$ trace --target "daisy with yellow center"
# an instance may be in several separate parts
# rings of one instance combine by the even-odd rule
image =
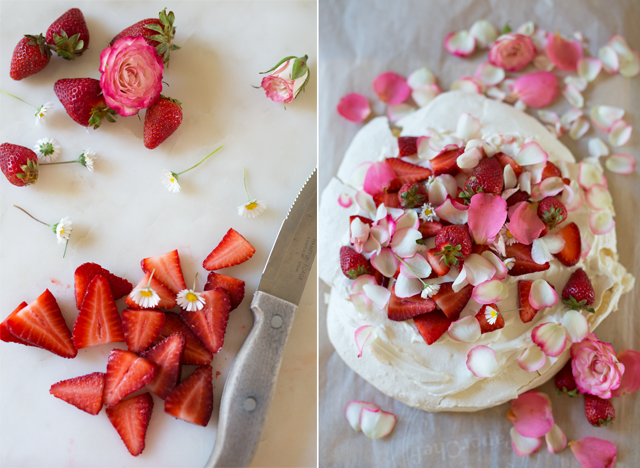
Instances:
[[[197,167],[223,147],[220,146],[195,165],[181,172],[177,173],[166,169],[162,171],[161,182],[166,189],[173,193],[178,193],[182,189],[178,181],[180,175],[185,173]]]
[[[256,218],[266,210],[267,206],[266,202],[262,200],[252,199],[249,195],[246,182],[246,171],[243,166],[243,177],[245,192],[247,196],[247,203],[243,205],[238,207],[238,214],[243,217],[248,218]]]
[[[196,279],[194,279],[194,284],[192,289],[185,289],[179,292],[176,298],[176,300],[179,306],[189,312],[194,312],[202,309],[205,304],[205,300],[201,293],[195,292],[196,287],[197,273],[196,275]]]
[[[493,308],[489,306],[487,306],[485,310],[485,318],[490,325],[494,325],[496,323],[499,313]]]
[[[77,159],[69,161],[51,162],[44,162],[39,165],[52,165],[67,164],[78,163],[86,167],[90,172],[94,172],[94,166],[97,159],[96,154],[91,148],[87,148],[87,149],[83,151]]]
[[[22,211],[34,220],[44,225],[49,227],[56,236],[59,244],[65,243],[65,249],[63,255],[63,259],[66,254],[68,243],[73,229],[72,224],[72,219],[69,217],[62,218],[58,223],[51,225],[41,221],[33,216],[21,207],[15,205],[13,206],[17,208]]]
[[[505,241],[506,245],[511,245],[517,242],[517,241],[509,229],[509,223],[505,223],[504,225],[499,232],[499,235],[503,236]]]
[[[156,307],[160,303],[160,298],[158,294],[150,287],[151,280],[155,272],[155,268],[151,274],[148,283],[146,287],[142,288],[138,287],[134,288],[130,295],[133,301],[141,307],[145,309]]]
[[[425,203],[421,208],[421,211],[419,215],[420,219],[424,221],[438,221],[439,217],[436,215],[434,207],[429,203]]]

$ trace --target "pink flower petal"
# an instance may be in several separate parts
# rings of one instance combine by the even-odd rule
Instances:
[[[548,177],[541,182],[539,189],[540,189],[540,193],[543,197],[554,196],[558,194],[563,191],[565,186],[562,177]]]
[[[527,391],[511,401],[511,408],[507,415],[508,419],[512,422],[517,433],[524,437],[534,438],[546,435],[553,428],[554,421],[549,397],[542,392],[536,391]]]
[[[546,123],[553,124],[555,124],[554,125],[560,121],[560,119],[557,113],[552,111],[539,110],[538,115],[541,121]]]
[[[453,224],[462,225],[468,223],[468,208],[464,209],[458,204],[454,204],[451,197],[448,197],[435,211],[437,216],[441,219]]]
[[[563,190],[559,197],[558,196],[559,199],[567,209],[569,212],[569,205],[573,204],[576,197],[575,198],[575,193],[572,186],[570,185],[565,185]]]
[[[620,65],[619,68],[619,73],[623,76],[629,78],[636,76],[640,73],[640,57],[637,51],[631,49],[625,39],[619,35],[615,35],[608,41],[607,45],[615,51],[618,56]]]
[[[471,343],[477,341],[481,335],[481,329],[479,321],[472,314],[459,320],[452,322],[448,330],[448,334],[454,341]]]
[[[620,62],[619,58],[617,54],[613,48],[609,46],[604,46],[598,50],[598,58],[602,61],[603,68],[606,72],[610,74],[614,74],[618,72],[620,67]]]
[[[533,240],[539,237],[545,226],[538,216],[537,213],[537,204],[533,204],[524,202],[512,213],[510,220],[510,231],[517,241],[523,244],[528,245],[532,244]]]
[[[504,224],[507,218],[507,203],[502,197],[491,194],[479,193],[471,197],[468,212],[468,223],[471,234],[476,244],[485,244],[490,239],[494,238],[498,233]]]
[[[466,151],[457,158],[456,161],[457,166],[461,169],[471,169],[477,166],[484,155],[475,146]]]
[[[377,405],[368,402],[360,401],[351,401],[346,405],[345,410],[345,416],[352,428],[357,431],[361,431],[360,422],[360,414],[363,408],[367,408],[373,410],[378,409]]]
[[[523,145],[519,152],[516,156],[515,159],[518,164],[522,166],[546,163],[548,159],[548,154],[542,149],[538,143],[534,142],[530,142]]]
[[[506,286],[500,280],[494,279],[496,280],[489,280],[479,284],[474,287],[472,294],[473,299],[480,304],[491,304],[499,301]]]
[[[579,41],[569,41],[561,37],[559,33],[553,33],[549,32],[547,36],[547,41],[546,52],[551,60],[559,69],[567,71],[575,71],[577,68],[578,62],[582,57],[583,54],[581,45]]]
[[[589,82],[593,81],[597,77],[601,70],[603,65],[601,60],[596,58],[584,57],[578,61],[577,68],[578,76],[588,81]]]
[[[591,230],[594,235],[602,235],[606,234],[612,230],[615,226],[615,221],[614,221],[610,211],[606,210],[591,213],[589,221],[589,225]]]
[[[487,48],[497,39],[500,34],[497,28],[487,21],[483,19],[474,22],[469,31],[469,32],[476,40],[476,46],[481,49]]]
[[[384,437],[391,433],[395,427],[397,419],[395,414],[377,409],[372,409],[364,407],[361,411],[359,423],[364,434],[369,438],[376,439]]]
[[[371,309],[371,302],[363,292],[356,294],[350,294],[349,298],[355,310],[361,314],[365,314],[370,313]]]
[[[349,208],[352,204],[353,202],[350,196],[346,193],[341,193],[338,198],[338,203],[341,207],[345,208]]]
[[[388,278],[393,277],[397,271],[398,263],[397,259],[390,248],[382,248],[379,253],[375,253],[372,255],[370,260],[373,267],[377,270],[384,276]]]
[[[377,283],[374,276],[370,275],[361,275],[352,282],[350,290],[352,294],[358,294],[364,292],[363,286],[366,284],[376,285]]]
[[[387,117],[391,122],[395,122],[411,114],[418,109],[414,106],[402,103],[404,104],[389,105],[387,112]]]
[[[498,365],[495,353],[490,347],[483,345],[477,345],[468,352],[466,363],[467,367],[476,377],[481,378],[492,377],[498,372]]]
[[[596,158],[609,155],[609,149],[606,145],[603,140],[597,137],[589,138],[588,146],[588,150],[591,157]]]
[[[563,450],[567,445],[567,440],[565,435],[563,431],[555,423],[552,428],[545,436],[545,440],[547,444],[547,447],[550,453],[557,453]]]
[[[593,186],[598,184],[607,187],[607,181],[603,174],[599,165],[585,161],[579,163],[578,184],[585,190],[589,190]]]
[[[559,86],[557,78],[554,74],[546,71],[540,71],[523,75],[516,79],[513,84],[512,90],[515,95],[529,107],[538,108],[542,108],[547,106],[554,102],[559,93]]]
[[[632,126],[623,120],[619,120],[614,123],[610,129],[608,139],[609,142],[612,146],[617,147],[622,146],[626,144],[630,138],[632,130]]]
[[[612,154],[605,162],[605,167],[612,172],[620,174],[628,174],[632,173],[635,169],[635,161],[633,157],[627,154]]]
[[[594,124],[601,130],[608,133],[616,121],[621,120],[625,113],[625,109],[610,106],[606,106],[596,106],[591,109],[590,116]]]
[[[377,285],[365,284],[363,286],[363,290],[366,295],[379,309],[384,310],[388,303],[391,296],[391,292],[386,288],[382,286]]]
[[[598,210],[602,210],[609,209],[613,207],[613,203],[611,195],[607,188],[605,186],[598,184],[591,186],[591,188],[585,192],[586,201],[593,209]]]
[[[590,125],[588,121],[584,118],[580,117],[573,122],[570,128],[569,135],[575,142],[582,137],[589,129]]]
[[[412,91],[411,95],[413,99],[419,107],[423,107],[430,103],[435,97],[442,93],[442,89],[436,84],[429,85],[427,84],[417,88]]]
[[[496,269],[496,272],[493,279],[502,280],[506,277],[508,273],[508,269],[502,260],[491,251],[487,250],[482,253],[482,256],[491,262]]]
[[[581,92],[586,90],[588,83],[586,79],[570,75],[570,76],[565,77],[564,81],[566,85],[571,85]]]
[[[371,114],[371,108],[366,97],[358,93],[351,93],[341,98],[337,106],[337,110],[340,115],[346,119],[353,122],[362,122]]]
[[[471,140],[476,139],[481,137],[481,125],[479,120],[471,115],[467,113],[462,113],[458,119],[457,124],[455,135],[465,142]]]
[[[467,77],[461,77],[461,78],[453,82],[450,89],[453,90],[463,91],[464,92],[482,94],[483,92],[483,88],[482,84],[478,82],[475,78]]]
[[[413,91],[425,85],[436,85],[436,77],[427,67],[423,67],[417,70],[416,70],[410,74],[407,78],[407,84]]]
[[[536,327],[532,330],[531,335],[532,341],[539,346],[542,351],[548,356],[553,357],[557,357],[565,350],[567,341],[566,334],[566,330],[560,325],[553,322],[547,322]]]
[[[617,353],[618,360],[623,364],[625,369],[622,378],[621,386],[612,392],[612,396],[617,397],[636,392],[640,387],[640,353],[633,350],[624,350],[624,351]]]
[[[419,246],[416,242],[417,240],[422,239],[422,234],[417,229],[411,228],[406,228],[395,231],[390,246],[395,254],[402,258],[410,257],[416,254]]]
[[[457,32],[448,34],[445,38],[444,43],[445,49],[451,54],[462,57],[466,57],[470,55],[474,52],[476,45],[476,39],[467,30]]]
[[[432,271],[431,265],[429,263],[422,255],[417,254],[403,259],[404,263],[400,263],[400,273],[408,278],[426,278],[430,276]]]
[[[479,80],[486,86],[494,86],[498,84],[505,79],[505,71],[501,68],[496,67],[488,62],[483,62],[478,65],[474,76]]]
[[[587,242],[584,235],[581,235],[581,242],[582,246],[581,255],[581,259],[586,259],[591,249],[591,243]]]
[[[411,90],[403,77],[393,72],[386,72],[377,76],[373,83],[373,87],[380,100],[389,104],[399,104],[405,101],[409,97]]]
[[[423,283],[419,279],[415,278],[410,278],[404,275],[400,274],[397,279],[395,283],[395,296],[402,298],[408,298],[416,295],[421,293],[423,288]]]
[[[367,172],[369,168],[374,162],[364,162],[358,165],[351,175],[350,180],[351,185],[356,188],[361,188],[364,184],[365,177]]]
[[[535,345],[528,347],[517,361],[519,366],[524,370],[530,372],[534,372],[538,370],[543,367],[546,361],[546,356],[538,346]]]
[[[578,310],[569,310],[564,315],[561,323],[568,333],[572,343],[580,343],[590,332],[589,325],[587,319]]]
[[[510,429],[511,443],[513,448],[517,455],[521,457],[530,455],[538,450],[542,444],[541,438],[529,438],[521,436],[513,427]]]
[[[472,285],[476,286],[493,278],[496,272],[496,269],[488,259],[480,255],[471,253],[464,263],[463,269],[465,272],[467,281]]]
[[[416,229],[418,229],[420,225],[420,221],[418,216],[415,210],[407,210],[396,220],[396,224],[395,229],[398,230],[409,227]]]
[[[563,95],[572,106],[578,108],[582,108],[584,105],[584,98],[580,92],[575,86],[571,85],[567,85],[562,92]]]
[[[614,444],[608,441],[593,437],[585,437],[577,441],[571,441],[567,444],[572,451],[577,460],[581,463],[583,468],[613,468],[617,455],[617,451]]]
[[[355,340],[359,353],[357,357],[359,358],[362,356],[364,348],[370,338],[373,336],[374,328],[372,325],[364,325],[356,329],[354,336]],[[348,405],[345,411],[345,415],[351,424],[352,422],[347,413]],[[356,430],[360,430],[355,427],[352,425]]]
[[[429,185],[428,190],[429,201],[431,205],[437,208],[445,202],[449,196],[448,190],[445,185],[441,181],[436,178],[433,182]]]
[[[559,299],[555,290],[546,280],[538,279],[532,283],[529,295],[529,302],[534,309],[538,310],[550,307],[558,303]]]
[[[372,196],[364,191],[360,191],[356,193],[356,201],[359,207],[368,213],[376,213],[376,206]]]
[[[371,165],[367,171],[364,182],[364,186],[363,188],[365,192],[371,195],[376,195],[385,193],[385,189],[389,187],[391,181],[397,177],[396,173],[389,164],[382,162],[376,162]]]

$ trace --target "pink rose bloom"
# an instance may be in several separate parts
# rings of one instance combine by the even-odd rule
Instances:
[[[571,349],[572,363],[572,372],[578,388],[581,393],[587,393],[605,399],[611,398],[611,391],[615,390],[620,386],[625,368],[623,364],[618,361],[616,354],[610,344],[598,341],[596,336],[592,332],[582,342],[573,344]]]
[[[492,46],[489,52],[488,59],[491,64],[504,70],[513,72],[522,70],[533,60],[536,55],[536,49],[532,39],[530,37],[520,34],[509,33],[500,37]]]
[[[306,64],[307,56],[302,57],[288,57],[271,70],[265,73],[274,72],[262,79],[261,86],[265,91],[268,98],[275,102],[282,102],[286,104],[292,102],[307,84],[309,76],[309,70]]]
[[[102,74],[100,82],[106,104],[120,115],[125,117],[134,115],[141,109],[147,108],[158,101],[162,89],[163,67],[162,56],[158,55],[155,48],[148,45],[142,37],[124,37],[116,41],[113,45],[103,50],[100,57],[100,70]]]

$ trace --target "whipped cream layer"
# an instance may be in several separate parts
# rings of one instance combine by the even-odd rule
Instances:
[[[615,230],[600,236],[593,235],[589,227],[589,215],[593,211],[585,201],[579,209],[569,213],[567,222],[574,222],[579,226],[584,244],[592,245],[589,254],[574,267],[566,267],[554,259],[546,271],[515,277],[508,276],[503,282],[509,286],[509,296],[497,304],[504,317],[505,327],[497,331],[484,334],[474,343],[455,342],[445,333],[435,344],[427,345],[411,320],[400,322],[389,321],[385,313],[358,313],[348,299],[351,282],[342,273],[339,262],[339,247],[349,244],[349,215],[366,215],[355,202],[347,209],[340,207],[337,201],[340,194],[348,194],[354,201],[356,190],[349,184],[354,171],[362,162],[377,161],[398,155],[397,142],[385,117],[377,117],[360,130],[350,145],[338,173],[322,194],[320,209],[320,269],[320,277],[332,287],[327,319],[330,340],[343,360],[359,374],[383,392],[411,406],[430,411],[473,411],[497,405],[515,398],[518,394],[540,385],[553,376],[568,361],[570,344],[558,358],[547,357],[546,365],[536,372],[528,372],[520,368],[516,361],[531,344],[531,332],[537,325],[552,320],[559,323],[567,308],[562,302],[539,312],[530,323],[521,323],[518,310],[517,280],[545,278],[559,294],[575,268],[583,268],[591,280],[596,294],[595,314],[583,312],[592,330],[617,307],[620,295],[633,287],[634,279],[617,260]],[[514,157],[526,138],[537,142],[570,179],[577,180],[578,165],[570,151],[547,131],[545,127],[532,117],[505,104],[475,94],[448,92],[437,97],[432,103],[398,122],[402,136],[427,136],[428,128],[444,133],[454,133],[460,115],[467,112],[478,119],[482,126],[482,138],[493,143],[499,151]],[[488,345],[495,351],[500,370],[494,377],[482,379],[476,378],[466,366],[467,353],[476,345]],[[373,325],[377,337],[359,359],[354,337],[355,330],[363,325]],[[481,306],[471,298],[459,318],[476,314]],[[515,142],[505,144],[501,135],[515,137]],[[562,224],[552,232],[559,231],[566,223]]]

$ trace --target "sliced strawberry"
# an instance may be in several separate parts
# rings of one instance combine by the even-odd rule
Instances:
[[[506,246],[506,258],[515,258],[515,263],[508,273],[511,276],[518,276],[530,273],[547,270],[550,266],[548,262],[541,265],[536,263],[531,256],[531,252],[532,246],[518,243],[514,243]]]
[[[518,295],[519,305],[520,311],[519,311],[522,322],[525,323],[532,321],[538,311],[529,303],[529,297],[530,291],[533,281],[529,280],[519,280],[517,285],[518,287]]]
[[[456,320],[470,299],[473,291],[473,285],[469,284],[457,292],[453,292],[452,283],[448,282],[440,284],[440,289],[433,297],[433,298],[438,306],[451,321]]]
[[[433,173],[431,169],[412,164],[397,158],[389,158],[384,161],[391,166],[396,173],[399,187],[407,183],[414,183],[428,179]]]
[[[521,202],[525,202],[529,200],[530,196],[527,192],[521,190],[517,190],[519,191],[513,193],[510,197],[506,199],[507,205],[509,207]]]
[[[175,250],[161,255],[146,258],[141,261],[142,270],[146,273],[151,273],[155,270],[153,277],[163,284],[175,295],[186,288],[179,257],[178,251]]]
[[[104,392],[104,402],[105,406],[109,407],[117,405],[122,399],[141,388],[153,379],[155,372],[155,365],[151,362],[128,351],[115,349],[110,352],[108,359]]]
[[[423,237],[423,238],[427,238],[436,236],[439,231],[442,230],[443,226],[440,222],[434,221],[423,221],[421,224],[419,229]]]
[[[580,231],[577,225],[572,222],[564,227],[558,234],[565,240],[565,246],[560,252],[554,255],[564,266],[574,266],[580,259],[582,249]]]
[[[203,267],[207,270],[211,271],[229,267],[240,264],[250,259],[255,253],[255,248],[241,235],[233,229],[229,229],[222,240],[206,258],[203,263]]]
[[[121,319],[106,278],[100,275],[96,275],[89,285],[73,329],[73,340],[77,349],[109,343],[124,341]]]
[[[426,251],[426,258],[433,270],[438,276],[445,276],[449,272],[451,267],[447,265],[443,260],[442,255],[437,255],[440,251],[435,247]]]
[[[492,332],[502,328],[505,326],[504,318],[499,312],[499,310],[496,304],[490,304],[486,305],[483,305],[475,316],[480,324],[482,334]],[[492,325],[489,321],[490,319],[495,321]]]
[[[231,305],[228,293],[223,288],[216,288],[202,293],[205,303],[203,309],[193,312],[182,310],[180,315],[182,319],[202,342],[208,350],[215,354],[222,348]]]
[[[520,177],[524,169],[512,158],[501,152],[499,152],[494,155],[504,169],[509,164],[517,177]]]
[[[232,277],[213,272],[210,272],[207,278],[207,281],[204,287],[205,292],[219,287],[225,290],[229,295],[231,302],[231,310],[235,309],[239,306],[243,299],[245,294],[245,282]]]
[[[211,416],[213,408],[213,387],[212,382],[213,372],[211,366],[200,366],[190,376],[173,389],[173,390],[167,397],[165,401],[165,412],[175,417],[194,424],[202,426],[207,426]]]
[[[409,156],[417,154],[417,143],[418,137],[410,137],[402,136],[397,139],[398,142],[399,152],[398,158]]]
[[[432,312],[413,317],[414,322],[416,325],[420,334],[428,345],[435,343],[448,329],[452,322],[441,310],[435,310]]]
[[[399,208],[400,204],[398,197],[397,192],[388,193],[378,194],[373,196],[374,201],[377,207],[383,203],[386,207],[393,208]]]
[[[54,296],[47,289],[32,303],[8,317],[5,321],[7,328],[14,336],[35,346],[43,348],[64,358],[74,358],[77,354],[70,332]]]
[[[111,408],[106,408],[106,413],[110,421],[120,436],[131,455],[137,456],[145,449],[145,438],[147,429],[151,416],[154,405],[152,395],[148,392],[123,401]]]
[[[124,340],[127,344],[129,351],[138,354],[148,349],[159,336],[165,325],[166,320],[164,312],[153,310],[143,310],[127,309],[122,312],[122,326],[124,334]]]
[[[166,286],[156,279],[155,273],[150,282],[149,279],[151,277],[151,273],[146,273],[145,275],[136,286],[136,288],[145,288],[147,285],[157,293],[160,298],[160,301],[157,305],[158,308],[171,309],[177,305],[176,299],[176,295],[169,290]],[[143,309],[140,305],[136,303],[131,294],[124,299],[127,306],[133,309]]]
[[[105,381],[105,374],[100,372],[93,373],[62,381],[52,385],[49,391],[50,394],[92,415],[97,415],[103,406],[103,392]]]
[[[459,148],[446,151],[443,152],[430,161],[433,172],[435,176],[443,174],[450,174],[455,176],[460,171],[456,161],[459,156],[464,153],[464,148]]]
[[[96,275],[101,275],[107,279],[112,295],[115,300],[119,299],[129,294],[133,288],[132,284],[128,281],[113,274],[96,263],[85,263],[76,268],[74,282],[76,306],[79,311],[86,292],[90,283]]]
[[[551,177],[562,177],[562,173],[560,169],[550,161],[547,161],[541,175],[541,180],[544,180]]]
[[[177,314],[171,313],[165,313],[166,320],[165,325],[158,339],[162,340],[176,332],[180,332],[185,337],[185,347],[181,359],[181,364],[190,365],[206,365],[210,364],[213,358],[213,354],[208,350],[200,340],[182,320]]]
[[[475,254],[480,255],[484,252],[490,250],[488,245],[482,244],[477,244],[473,243],[471,252]]]
[[[13,335],[9,330],[7,326],[7,320],[21,310],[29,305],[23,301],[0,325],[0,340],[7,342],[12,342],[29,346],[35,346]]]
[[[180,376],[180,361],[185,345],[186,341],[182,333],[176,332],[157,344],[152,348],[140,355],[152,362],[156,365],[156,372],[152,381],[147,384],[147,388],[164,400],[177,384]]]
[[[431,312],[435,309],[436,305],[435,301],[431,297],[424,299],[419,294],[408,298],[400,298],[392,293],[390,299],[388,309],[388,319],[395,321],[405,321],[418,315]]]

